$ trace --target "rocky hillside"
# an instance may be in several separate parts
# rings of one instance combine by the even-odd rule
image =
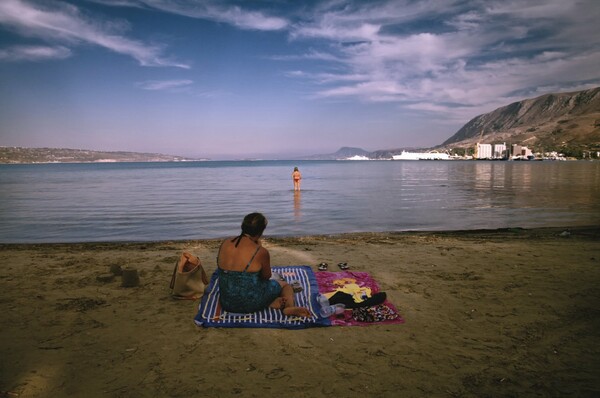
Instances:
[[[582,150],[591,150],[600,148],[600,87],[577,92],[550,94],[517,102],[476,117],[470,121],[455,134],[443,143],[441,147],[448,148],[469,147],[474,145],[478,142],[485,143],[520,143],[532,148],[545,149],[578,148]]]

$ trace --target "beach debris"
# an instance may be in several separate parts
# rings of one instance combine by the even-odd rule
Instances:
[[[116,276],[121,276],[122,274],[122,267],[118,264],[112,264],[110,267],[110,272]]]
[[[122,287],[135,287],[139,286],[139,275],[137,269],[128,267],[122,269]]]
[[[568,237],[572,234],[567,230],[563,231],[563,232],[559,234],[559,236],[564,237]]]
[[[109,274],[103,274],[99,275],[96,277],[97,281],[105,283],[112,282],[114,279],[115,275],[111,273],[107,273]]]

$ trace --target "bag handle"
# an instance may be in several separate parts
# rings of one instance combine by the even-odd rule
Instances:
[[[200,267],[202,275],[202,280],[205,285],[209,285],[208,277],[201,263],[200,259],[192,254],[187,252],[183,252],[180,258],[176,261],[171,280],[170,284],[170,288],[173,289],[177,272],[181,267],[181,272],[183,272],[183,267],[188,261],[194,265]]]
[[[170,289],[172,290],[174,287],[176,274],[179,263],[179,260],[176,260],[175,265],[172,276],[170,284]]]

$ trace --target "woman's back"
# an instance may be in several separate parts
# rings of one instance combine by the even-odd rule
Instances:
[[[217,261],[219,268],[224,270],[237,271],[258,272],[262,270],[265,259],[266,250],[248,237],[244,236],[225,240],[222,244],[219,252]]]

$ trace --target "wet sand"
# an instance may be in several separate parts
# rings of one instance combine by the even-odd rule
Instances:
[[[209,275],[214,271],[218,240],[174,242],[0,245],[0,304],[0,397],[154,397],[229,396],[252,397],[274,396],[297,397],[418,397],[599,396],[600,388],[600,226],[572,228],[567,234],[563,228],[480,231],[377,233],[266,239],[262,242],[271,252],[272,265],[313,265],[327,261],[334,272],[336,263],[346,261],[354,270],[370,272],[405,319],[405,324],[361,327],[331,327],[300,330],[260,329],[202,329],[193,323],[199,301],[177,301],[170,298],[168,287],[174,263],[183,249],[200,256]],[[108,273],[112,264],[138,268],[141,284],[134,288],[122,288],[119,276],[110,283],[96,279]]]

